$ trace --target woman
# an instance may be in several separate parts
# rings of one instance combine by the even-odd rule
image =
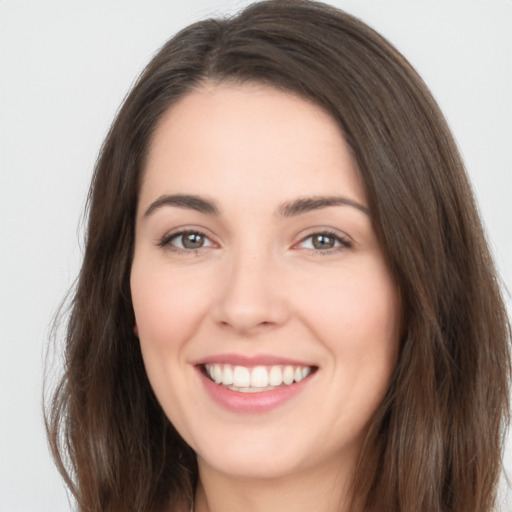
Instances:
[[[66,371],[48,416],[48,434],[59,466],[83,511],[233,510],[448,511],[492,511],[501,467],[502,437],[508,416],[509,328],[492,262],[460,157],[442,115],[420,78],[390,44],[360,21],[323,4],[299,0],[258,3],[229,20],[209,20],[190,26],[169,41],[148,65],[122,107],[105,142],[91,185],[87,244],[68,329]]]

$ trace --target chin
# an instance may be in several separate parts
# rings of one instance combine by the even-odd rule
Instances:
[[[304,473],[323,471],[326,466],[339,465],[348,460],[347,456],[354,449],[341,448],[330,443],[318,443],[314,440],[309,440],[304,436],[296,436],[290,435],[290,428],[279,432],[269,432],[265,434],[264,429],[255,429],[247,428],[245,432],[235,433],[228,439],[224,437],[215,441],[211,438],[204,440],[203,451],[199,445],[196,449],[199,466],[207,467],[230,478],[259,480],[282,479]]]
[[[199,467],[203,464],[209,467],[219,473],[223,474],[231,479],[254,480],[262,480],[281,479],[295,474],[300,471],[300,466],[297,461],[291,460],[284,456],[280,453],[265,457],[257,456],[253,453],[246,452],[243,454],[233,454],[227,453],[225,457],[221,460],[208,460],[198,457]]]

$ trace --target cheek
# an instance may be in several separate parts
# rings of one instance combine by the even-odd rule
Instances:
[[[170,272],[168,267],[157,264],[153,265],[143,264],[135,258],[132,268],[131,277],[131,293],[141,350],[147,375],[156,396],[166,415],[180,431],[184,429],[186,415],[186,408],[183,403],[183,396],[188,396],[187,383],[183,376],[188,369],[185,351],[188,342],[194,335],[203,313],[207,308],[204,296],[205,292],[200,286],[191,286],[190,280],[183,277],[183,272]]]
[[[335,347],[341,348],[345,345],[359,347],[379,346],[383,343],[387,345],[394,345],[399,335],[400,318],[401,316],[398,290],[392,281],[387,270],[379,265],[368,265],[360,268],[343,269],[341,276],[333,276],[324,282],[319,281],[313,282],[308,295],[315,298],[309,301],[304,309],[309,311],[311,322],[316,324],[317,328],[325,331],[325,340],[331,340]]]
[[[195,285],[178,273],[172,272],[165,268],[151,267],[139,265],[135,261],[132,269],[131,280],[131,292],[137,327],[141,341],[145,345],[150,344],[157,348],[164,350],[175,347],[183,340],[190,338],[198,324],[198,320],[206,308],[207,295],[204,287]]]
[[[328,367],[328,378],[332,385],[325,397],[325,402],[333,409],[325,414],[332,414],[333,429],[351,433],[355,438],[361,434],[385,396],[396,364],[399,343],[401,320],[401,310],[398,291],[387,271],[379,266],[364,268],[364,273],[354,269],[337,280],[337,286],[328,288],[328,292],[320,294],[321,300],[310,302],[310,329],[314,329],[317,336],[332,356],[333,365]]]
[[[357,398],[362,398],[373,406],[377,405],[386,391],[396,363],[399,344],[401,321],[401,309],[398,290],[383,264],[370,260],[367,265],[361,265],[356,268],[344,269],[343,274],[332,280],[330,286],[317,282],[311,286],[318,287],[310,290],[310,295],[318,298],[307,303],[303,309],[308,316],[309,327],[332,355],[334,363],[332,375],[347,400],[354,400],[354,407],[357,407]]]

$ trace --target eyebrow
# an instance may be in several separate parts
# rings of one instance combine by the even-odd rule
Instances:
[[[286,202],[276,211],[277,215],[285,217],[292,217],[312,211],[334,206],[350,206],[368,215],[370,214],[369,209],[363,205],[355,201],[348,198],[336,196],[313,196],[299,198],[295,200]],[[216,216],[220,215],[220,210],[216,204],[212,201],[196,195],[180,194],[163,195],[150,204],[143,215],[146,217],[150,215],[156,210],[164,206],[171,206],[186,209],[190,209],[202,213]]]
[[[286,217],[294,216],[316,210],[333,206],[350,206],[370,216],[370,210],[365,206],[351,199],[337,196],[314,196],[312,197],[303,197],[283,204],[279,210],[279,215]]]
[[[145,217],[149,216],[156,210],[164,206],[172,206],[185,209],[189,209],[197,211],[201,213],[219,216],[220,211],[216,204],[212,201],[206,199],[196,195],[176,194],[174,195],[163,195],[161,196],[149,205],[144,214]]]

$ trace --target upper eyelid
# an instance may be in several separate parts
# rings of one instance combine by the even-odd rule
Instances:
[[[304,236],[301,240],[302,241],[306,240],[315,236],[319,236],[320,235],[328,237],[333,238],[340,241],[348,241],[348,237],[343,236],[336,233],[325,231],[321,231],[317,232],[314,232],[308,235]]]
[[[167,230],[161,238],[176,236],[185,233],[197,233],[209,238],[213,238],[214,236],[211,231],[205,228],[193,225],[183,225],[178,227]]]
[[[209,234],[207,230],[201,228],[187,227],[180,227],[168,231],[162,236],[156,240],[156,245],[163,247],[169,244],[174,238],[188,234],[193,233],[198,234],[205,237],[214,245],[218,245],[218,243],[213,236]]]
[[[328,232],[313,232],[312,234],[302,237],[298,242],[294,244],[294,247],[304,243],[307,240],[315,236],[322,235],[329,237],[334,238],[336,242],[338,242],[340,246],[347,248],[352,246],[353,244],[352,240],[347,237],[339,235],[334,233]],[[322,252],[327,252],[330,250],[335,250],[336,248],[334,247],[330,249],[323,249]],[[312,250],[318,250],[317,248]]]
[[[324,235],[331,236],[338,239],[352,243],[354,243],[354,239],[348,234],[344,231],[332,228],[324,227],[319,226],[319,227],[316,226],[311,228],[304,230],[297,235],[298,243],[312,236],[317,235]]]

